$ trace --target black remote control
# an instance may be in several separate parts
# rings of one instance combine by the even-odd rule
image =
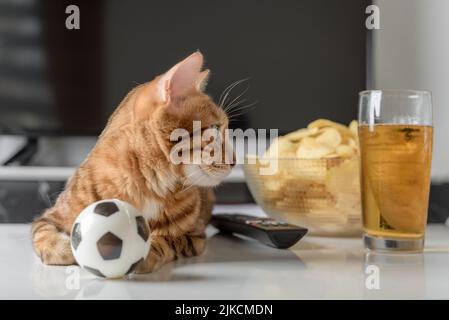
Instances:
[[[290,247],[296,243],[309,231],[305,228],[292,225],[282,221],[278,221],[271,218],[254,216],[239,214],[214,214],[212,217],[211,224],[222,232],[240,234],[257,240],[267,245],[277,248],[284,249]]]

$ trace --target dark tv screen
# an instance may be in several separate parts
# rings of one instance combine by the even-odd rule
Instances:
[[[0,2],[0,134],[45,135],[97,135],[103,128],[110,114],[132,87],[152,79],[197,49],[201,50],[212,73],[207,92],[217,100],[225,88],[236,80],[249,78],[231,92],[235,97],[248,88],[241,106],[251,103],[256,103],[234,119],[231,126],[242,128],[278,128],[282,133],[302,127],[314,119],[323,117],[346,123],[356,116],[357,93],[366,87],[366,42],[365,15],[366,1],[354,0],[193,0],[186,1],[108,0],[89,1],[85,0],[9,0]],[[66,29],[66,7],[73,4],[80,8],[80,30]]]

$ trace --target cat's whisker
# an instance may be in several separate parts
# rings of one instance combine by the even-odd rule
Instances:
[[[243,103],[247,101],[247,99],[242,99],[244,100],[238,101],[240,102],[235,105],[235,107],[234,105],[232,109],[227,112],[227,116],[231,115],[233,113],[242,109],[243,108],[245,108],[245,105],[242,105]]]
[[[243,92],[241,93],[228,104],[228,106],[224,107],[224,111],[227,112],[225,111],[231,110],[232,107],[235,102],[238,102],[238,99],[242,97],[247,91],[248,93],[249,87],[249,85],[245,90],[241,91]],[[238,103],[237,104],[238,106]]]
[[[237,81],[232,84],[227,88],[225,90],[226,92],[223,98],[224,99],[220,99],[219,104],[219,106],[223,108],[223,107],[226,103],[227,98],[228,98],[230,93],[236,86],[245,81],[249,80],[249,78],[245,78]]]
[[[189,175],[185,181],[186,182],[182,185],[187,186],[188,186],[192,184],[191,181],[194,181],[198,179],[195,179],[195,176],[196,172],[192,173],[194,174]]]
[[[194,171],[192,172],[186,176],[183,183],[181,192],[188,190],[190,188],[196,184],[196,182],[201,181],[199,180],[203,177],[200,176],[192,181],[188,181],[191,179],[189,178],[194,178],[194,177],[198,172],[196,171]],[[186,183],[189,183],[189,186],[188,184],[186,189],[185,187],[186,187]]]
[[[207,167],[202,168],[202,170],[203,170],[209,174],[213,175],[215,178],[215,176],[213,172],[210,168],[206,166]]]
[[[229,105],[229,103],[227,103],[227,99],[229,98],[232,91],[236,86],[233,86],[227,93],[222,103],[221,107],[225,110],[227,110],[226,104],[227,105]],[[239,82],[237,85],[240,84]]]
[[[197,182],[199,182],[200,181],[202,177],[200,175],[199,177],[191,182],[187,187],[188,188],[184,188],[184,189],[180,191],[183,192],[184,192],[188,190],[197,184]]]
[[[232,83],[225,88],[221,94],[218,102],[218,105],[221,106],[222,102],[222,100],[229,87],[233,85],[236,82],[234,82]]]
[[[182,186],[184,189],[184,187],[191,177],[192,178],[196,173],[196,171],[194,171],[190,173],[186,176],[185,175],[184,181]]]
[[[230,119],[234,118],[239,115],[247,113],[251,110],[255,108],[255,105],[259,102],[257,101],[254,102],[233,110],[232,111],[232,112],[228,114],[228,119]],[[241,111],[243,112],[238,112]]]
[[[240,115],[245,114],[249,112],[255,108],[250,108],[253,106],[239,110],[236,110],[235,112],[228,116],[228,119],[232,119]],[[242,112],[237,112],[240,111]]]
[[[231,90],[233,87],[234,86],[244,79],[240,79],[242,80],[238,80],[232,83],[225,88],[220,96],[219,101],[219,105],[221,106],[223,101],[224,95],[229,91],[227,90]]]
[[[243,103],[247,101],[247,99],[243,99],[241,100],[236,102],[231,105],[228,105],[230,106],[226,109],[225,113],[226,111],[227,113],[231,111],[235,108],[242,104]]]
[[[237,118],[242,115],[246,114],[250,111],[248,110],[246,110],[246,111],[238,113],[235,113],[230,117],[227,118],[231,120]]]
[[[231,113],[236,111],[239,110],[247,108],[256,104],[260,102],[259,101],[255,101],[248,103],[244,105],[241,104],[247,100],[245,99],[244,99],[238,103],[232,110],[230,110]]]
[[[234,120],[238,118],[238,117],[247,113],[248,112],[241,112],[243,113],[239,113],[232,116],[234,117],[229,118],[229,120]]]
[[[215,179],[219,179],[220,177],[219,175],[215,173],[216,172],[208,167],[206,167],[203,169]]]

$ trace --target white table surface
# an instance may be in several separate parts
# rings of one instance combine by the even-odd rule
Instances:
[[[449,228],[443,225],[432,225],[428,227],[425,254],[408,254],[385,255],[366,253],[359,238],[321,238],[307,236],[290,250],[273,249],[256,242],[219,234],[212,226],[208,230],[209,239],[206,253],[199,257],[181,260],[167,265],[156,273],[145,275],[131,275],[128,279],[110,280],[96,278],[84,270],[80,271],[79,289],[73,286],[66,267],[43,266],[36,258],[31,247],[28,225],[0,225],[0,299],[173,299],[379,299],[449,299]],[[379,271],[379,289],[368,289],[365,283],[368,276],[365,272],[368,265],[375,265]],[[217,211],[236,211],[263,214],[257,206],[220,206]]]

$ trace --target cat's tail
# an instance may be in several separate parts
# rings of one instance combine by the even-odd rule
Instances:
[[[58,216],[57,209],[54,207],[49,209],[32,223],[32,230],[31,228],[33,246],[36,253],[40,258],[44,264],[53,265],[70,265],[76,263],[72,253],[69,234],[61,228],[61,222],[58,221]]]

